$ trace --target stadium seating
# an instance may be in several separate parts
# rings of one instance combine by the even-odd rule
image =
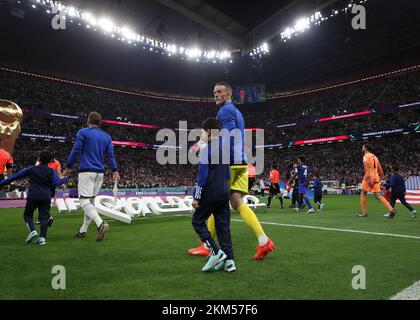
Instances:
[[[71,139],[84,124],[79,120],[69,118],[36,116],[36,111],[49,112],[82,117],[95,110],[101,113],[104,119],[155,125],[159,127],[177,128],[179,120],[187,120],[189,128],[199,127],[201,121],[216,114],[218,109],[213,103],[197,103],[160,100],[109,92],[103,90],[86,88],[54,81],[37,79],[0,71],[0,97],[17,102],[26,111],[22,128],[22,133],[43,134],[64,137],[62,140],[19,138],[13,156],[19,169],[35,162],[37,152],[47,146],[54,145],[59,155],[59,160],[64,164],[71,147]],[[420,71],[406,75],[402,75],[295,97],[273,99],[263,104],[240,106],[248,127],[265,128],[265,144],[283,143],[294,140],[309,139],[408,126],[419,123],[420,108],[368,115],[359,117],[285,128],[276,128],[281,124],[322,117],[347,114],[381,106],[388,106],[420,101]],[[265,171],[263,176],[267,177],[270,164],[278,164],[282,176],[286,175],[288,164],[301,154],[306,155],[309,165],[320,172],[322,179],[341,181],[349,185],[357,184],[362,178],[361,141],[267,150],[265,154]],[[126,147],[115,147],[116,154],[122,176],[121,187],[129,188],[190,186],[194,184],[197,169],[192,165],[162,166],[156,163],[154,150]],[[420,175],[419,137],[415,134],[407,135],[402,134],[373,140],[373,144],[384,167],[398,163],[405,176]],[[135,141],[156,144],[156,129],[104,124],[103,128],[117,141]],[[108,174],[104,186],[113,187]],[[77,181],[73,179],[69,186],[75,185]]]

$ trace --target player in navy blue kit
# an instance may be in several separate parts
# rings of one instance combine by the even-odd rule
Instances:
[[[406,189],[405,184],[404,178],[398,173],[399,169],[396,165],[393,168],[393,173],[388,184],[385,186],[391,188],[391,195],[390,204],[394,209],[397,200],[399,199],[402,204],[410,211],[412,218],[416,218],[416,210],[408,204],[405,198]],[[392,218],[392,214],[391,216],[388,212],[384,217]]]
[[[28,177],[29,179],[29,186],[26,204],[24,214],[24,220],[30,232],[25,241],[27,243],[31,242],[38,236],[33,219],[34,210],[38,209],[40,225],[40,236],[37,241],[37,244],[42,245],[46,245],[46,237],[49,224],[51,203],[52,194],[56,187],[66,183],[67,181],[67,177],[59,179],[55,171],[47,166],[53,158],[53,154],[47,150],[40,151],[39,157],[40,165],[36,166],[31,166],[21,170],[7,179],[0,181],[0,186],[7,185],[16,180]]]
[[[237,270],[233,258],[233,254],[230,230],[229,182],[230,174],[229,164],[222,164],[222,143],[218,136],[212,134],[211,130],[220,130],[220,122],[215,118],[209,118],[203,122],[202,126],[203,134],[208,141],[207,145],[200,150],[199,171],[197,184],[193,192],[193,196],[194,200],[192,204],[195,209],[192,220],[193,227],[200,239],[211,251],[208,261],[201,271],[210,271],[214,268],[217,270],[224,270],[230,272]],[[206,223],[211,214],[214,214],[216,233],[221,249],[220,249],[211,235]],[[218,159],[212,158],[212,149],[217,148],[213,153],[218,154]]]
[[[318,207],[317,212],[321,212],[323,210],[324,206],[323,202],[322,204],[323,188],[323,184],[319,176],[318,172],[315,172],[314,177],[314,203],[318,205]]]
[[[294,209],[298,212],[304,200],[309,209],[306,213],[314,213],[315,211],[312,206],[308,197],[307,196],[307,191],[309,183],[308,178],[309,171],[308,166],[303,163],[305,163],[305,159],[303,156],[299,156],[297,160],[298,164],[295,170],[296,173],[298,177],[298,188],[299,196],[298,207]]]

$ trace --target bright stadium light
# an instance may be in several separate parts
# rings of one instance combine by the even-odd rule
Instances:
[[[269,50],[269,48],[267,43],[263,43],[262,48],[264,52],[268,52]]]
[[[126,27],[125,27],[121,29],[121,33],[124,38],[128,40],[135,40],[136,38],[136,34],[128,28]]]
[[[310,27],[310,22],[308,18],[300,18],[300,19],[296,21],[294,28],[297,32],[303,32]]]
[[[114,25],[112,21],[108,19],[104,18],[103,18],[99,20],[99,26],[106,32],[112,32],[114,29]]]
[[[74,7],[70,7],[68,10],[68,15],[71,17],[76,17],[77,15],[76,9]]]
[[[91,13],[87,12],[82,14],[82,19],[86,20],[85,21],[93,26],[95,26],[97,23],[96,19],[94,17]]]
[[[349,1],[340,8],[331,8],[330,13],[326,13],[325,16],[319,11],[316,12],[306,17],[302,17],[295,22],[293,26],[289,26],[285,28],[283,32],[281,32],[281,39],[284,43],[288,39],[292,39],[292,36],[297,36],[303,33],[311,27],[312,25],[319,26],[324,22],[330,20],[328,19],[336,16],[342,12],[347,12],[347,10],[355,5],[352,0]],[[364,3],[363,1],[367,2],[367,0],[363,0],[359,3]]]
[[[209,59],[213,59],[216,55],[216,52],[215,51],[211,51],[207,54],[207,58]]]
[[[63,18],[67,17],[71,18],[70,22],[74,22],[78,25],[94,31],[98,29],[102,30],[104,35],[110,35],[111,37],[130,44],[134,42],[140,42],[148,47],[152,47],[150,51],[155,51],[162,54],[169,53],[172,55],[177,55],[182,59],[187,58],[206,63],[216,59],[221,60],[226,63],[232,56],[232,54],[239,53],[240,49],[232,50],[218,51],[211,48],[208,50],[201,50],[199,45],[192,48],[187,49],[177,44],[170,44],[160,39],[156,39],[142,35],[137,34],[134,30],[128,27],[121,27],[115,24],[110,17],[95,18],[93,14],[89,12],[85,12],[72,6],[67,6],[58,1],[50,0],[31,0],[37,4],[32,5],[35,10],[40,5],[48,15],[50,14],[53,7],[55,7],[64,14]],[[265,51],[261,47],[260,50]],[[134,43],[135,47],[138,44]]]

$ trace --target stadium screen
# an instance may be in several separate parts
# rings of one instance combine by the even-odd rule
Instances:
[[[258,103],[266,101],[266,86],[263,84],[252,84],[250,85],[237,85],[233,86],[233,103],[235,104]]]

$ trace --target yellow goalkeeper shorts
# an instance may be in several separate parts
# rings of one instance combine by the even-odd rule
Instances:
[[[230,166],[230,179],[229,184],[231,192],[232,191],[238,191],[244,194],[248,194],[248,166],[246,165],[233,165],[235,166]]]

